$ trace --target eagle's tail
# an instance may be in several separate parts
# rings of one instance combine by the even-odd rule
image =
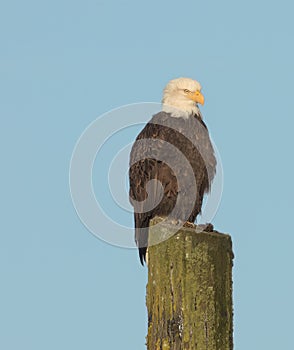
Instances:
[[[148,243],[148,235],[150,218],[144,218],[144,220],[140,219],[138,214],[135,213],[135,239],[137,246],[139,250],[139,255],[140,261],[143,266],[146,261],[146,255]]]
[[[142,247],[144,248],[139,248],[139,256],[141,264],[144,266],[144,264],[146,261],[146,257],[147,247]]]

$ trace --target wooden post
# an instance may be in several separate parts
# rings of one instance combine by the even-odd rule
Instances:
[[[199,232],[192,228],[184,227],[170,238],[156,245],[152,245],[148,248],[148,279],[146,300],[148,312],[148,325],[147,350],[233,350],[233,344],[232,269],[233,263],[232,243],[229,235],[219,233],[215,231],[209,232]],[[160,228],[154,226],[150,228],[149,241],[152,244],[153,239],[167,235],[172,226],[165,225]],[[152,223],[153,226],[159,219],[155,219]]]

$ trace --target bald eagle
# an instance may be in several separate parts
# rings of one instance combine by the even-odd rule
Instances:
[[[137,137],[130,154],[129,180],[130,184],[130,201],[134,208],[135,238],[139,251],[140,263],[144,265],[148,243],[148,231],[150,220],[156,216],[165,217],[183,222],[194,222],[201,211],[204,194],[209,192],[216,168],[216,160],[207,127],[202,118],[198,104],[204,104],[204,97],[201,92],[201,84],[189,78],[180,78],[169,81],[163,92],[162,111],[154,115]]]

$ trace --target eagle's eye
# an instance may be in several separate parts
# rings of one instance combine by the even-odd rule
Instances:
[[[186,89],[184,89],[184,92],[188,94],[188,93],[192,92],[190,90]]]

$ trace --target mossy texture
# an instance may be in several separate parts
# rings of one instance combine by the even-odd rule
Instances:
[[[146,301],[148,312],[148,325],[147,346],[148,350],[233,350],[233,342],[232,272],[233,260],[232,244],[230,236],[216,232],[198,232],[194,229],[184,227],[170,238],[157,245],[151,245],[148,249],[148,280]],[[170,226],[166,225],[161,227],[155,226],[150,228],[149,241],[160,235],[165,235],[164,231],[168,232]]]

